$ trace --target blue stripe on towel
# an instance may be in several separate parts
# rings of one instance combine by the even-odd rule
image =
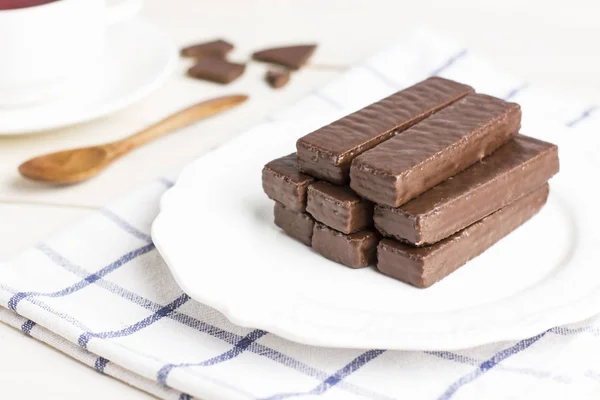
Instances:
[[[174,186],[174,182],[171,180],[165,177],[161,177],[157,178],[157,181],[164,185],[166,188],[170,188]]]
[[[327,373],[300,361],[279,351],[257,343],[252,343],[247,350],[300,373],[318,379],[326,379]],[[178,311],[174,311],[166,317],[183,325],[233,345],[240,341],[243,337]],[[126,300],[152,311],[160,309],[164,306],[126,289],[110,281],[100,279],[94,283],[104,289]],[[49,257],[56,265],[78,276],[85,276],[86,273],[84,269],[74,264],[48,246],[44,245],[36,247]],[[348,392],[362,396],[376,399],[387,400],[391,398],[349,383],[342,382],[339,386]],[[77,321],[73,321],[67,316],[61,316],[85,331],[89,330],[81,325]],[[50,312],[54,312],[45,305],[44,309]],[[37,300],[28,299],[37,304]]]
[[[101,357],[98,357],[95,362],[94,367],[98,372],[103,373],[106,366],[109,362],[110,361],[105,358]]]
[[[314,395],[320,395],[326,392],[350,375],[357,371],[369,362],[385,352],[385,350],[369,350],[356,358],[337,372],[331,375],[315,388],[307,392],[302,392],[277,394],[264,399],[265,400],[279,400],[294,397]]]
[[[189,367],[211,366],[217,364],[233,359],[243,353],[250,345],[263,336],[267,334],[267,332],[260,330],[254,330],[234,345],[233,349],[227,351],[215,357],[210,358],[202,362],[192,363],[168,364],[161,368],[157,375],[157,379],[160,383],[165,384],[170,373],[173,369]]]
[[[473,381],[498,365],[502,361],[515,355],[528,348],[547,334],[549,332],[547,331],[543,333],[528,339],[522,340],[513,346],[498,352],[492,357],[479,365],[477,369],[469,374],[462,377],[453,383],[437,400],[448,400],[463,386]]]
[[[455,63],[457,61],[462,58],[468,54],[468,50],[466,49],[462,49],[461,51],[452,56],[443,64],[439,67],[434,70],[429,74],[432,76],[436,76],[440,74]]]
[[[152,243],[152,240],[150,236],[142,232],[130,224],[122,218],[112,211],[108,209],[102,209],[100,212],[106,217],[113,222],[123,230],[128,233],[135,237],[148,243]]]
[[[572,379],[567,376],[556,375],[546,371],[527,368],[522,368],[510,367],[502,365],[495,367],[505,371],[530,376],[542,379],[549,379],[561,383],[571,383]],[[427,351],[424,353],[446,360],[468,365],[476,366],[480,365],[482,361],[474,358],[447,351]]]
[[[186,303],[190,299],[188,295],[183,294],[172,302],[158,310],[148,317],[143,319],[140,321],[123,329],[113,331],[99,332],[101,333],[86,332],[81,335],[78,340],[79,345],[85,348],[87,348],[88,343],[91,338],[96,338],[107,339],[128,336],[155,323]]]
[[[33,321],[28,319],[22,324],[21,329],[26,335],[30,335],[32,328],[37,324]]]
[[[593,113],[598,110],[598,106],[592,106],[582,112],[582,114],[576,118],[566,123],[567,127],[573,127],[580,123],[581,122],[589,118],[592,114]]]
[[[507,101],[511,100],[512,99],[528,87],[529,87],[529,83],[525,83],[511,90],[505,95],[503,99]]]
[[[24,299],[32,297],[50,297],[54,298],[68,295],[78,291],[93,283],[136,258],[149,252],[154,249],[154,245],[151,243],[127,253],[115,261],[106,266],[95,273],[89,275],[82,280],[61,290],[47,293],[35,292],[20,292],[11,297],[8,303],[8,307],[15,312],[19,303]]]

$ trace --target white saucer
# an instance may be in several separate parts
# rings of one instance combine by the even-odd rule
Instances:
[[[431,288],[418,289],[387,277],[371,269],[353,270],[326,260],[307,247],[285,236],[272,223],[273,204],[261,191],[261,170],[265,162],[293,151],[296,139],[321,123],[278,122],[256,128],[194,162],[185,169],[175,186],[163,197],[160,213],[153,226],[152,237],[181,288],[193,298],[222,312],[233,322],[242,326],[263,329],[288,339],[306,344],[331,347],[418,350],[459,349],[497,341],[524,339],[555,326],[585,319],[600,311],[600,270],[597,265],[597,212],[595,186],[582,182],[583,172],[598,170],[577,148],[561,147],[562,172],[551,181],[551,198],[541,213],[488,251]]]
[[[120,110],[139,101],[164,84],[173,71],[177,60],[177,51],[175,46],[167,36],[148,22],[139,17],[126,22],[109,27],[107,53],[103,65],[99,66],[99,73],[94,72],[78,78],[72,84],[72,89],[62,98],[44,104],[16,108],[0,107],[0,135],[24,134],[57,128],[91,120]]]

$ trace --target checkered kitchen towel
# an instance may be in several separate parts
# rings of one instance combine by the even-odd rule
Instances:
[[[178,288],[148,235],[162,194],[171,186],[172,179],[161,178],[149,183],[126,198],[16,257],[0,269],[0,319],[30,335],[55,347],[100,372],[117,378],[163,399],[283,399],[296,397],[334,399],[477,399],[600,398],[600,317],[573,326],[559,327],[518,342],[497,343],[460,351],[409,352],[378,350],[346,350],[317,348],[293,343],[263,331],[236,327],[213,309],[192,300]],[[429,76],[438,75],[470,83],[480,91],[520,102],[525,107],[524,132],[562,143],[560,138],[544,136],[561,126],[565,136],[598,135],[600,113],[587,105],[556,98],[498,71],[453,42],[426,32],[419,32],[373,58],[295,105],[270,117],[283,120],[326,111],[333,114],[357,108]],[[593,155],[597,149],[591,146],[589,156]]]

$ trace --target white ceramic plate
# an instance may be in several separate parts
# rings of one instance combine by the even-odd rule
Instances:
[[[119,24],[109,27],[106,55],[103,61],[96,70],[76,78],[69,84],[70,88],[61,98],[45,103],[24,107],[0,107],[0,135],[8,135],[23,134],[53,129],[91,120],[122,109],[144,98],[164,84],[173,71],[177,61],[177,51],[175,46],[167,36],[151,24],[140,18],[136,18]]]
[[[293,151],[295,140],[311,129],[319,126],[321,121],[303,123],[274,123],[257,128],[199,159],[186,168],[175,186],[163,197],[160,213],[153,226],[152,237],[180,286],[193,298],[220,310],[233,322],[243,326],[263,329],[294,341],[312,345],[335,347],[403,349],[458,349],[496,341],[529,337],[557,325],[581,320],[600,311],[600,269],[597,264],[597,227],[594,185],[582,184],[580,171],[596,170],[577,154],[561,148],[562,172],[552,180],[550,201],[540,214],[481,256],[429,289],[417,289],[378,273],[373,269],[353,270],[326,260],[279,231],[272,222],[272,204],[261,190],[261,170],[265,162]]]

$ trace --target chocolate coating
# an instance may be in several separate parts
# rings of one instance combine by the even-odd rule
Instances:
[[[308,188],[307,201],[307,212],[311,214],[316,220],[332,228],[345,234],[349,234],[363,230],[372,226],[373,222],[373,204],[361,198],[348,187],[335,186],[325,182],[312,183]]]
[[[297,143],[298,162],[301,170],[315,177],[340,185],[348,182],[351,162],[357,156],[387,140],[434,113],[474,91],[471,87],[442,78],[434,77],[403,90],[304,136]]]
[[[293,238],[308,246],[311,246],[313,234],[314,220],[307,214],[294,212],[286,208],[281,204],[276,202],[274,208],[274,223],[288,235]]]
[[[379,237],[374,231],[364,231],[347,235],[332,229],[320,223],[316,223],[314,227],[313,238],[312,243],[313,249],[323,256],[331,260],[342,264],[352,268],[362,268],[374,264],[376,259],[377,245],[379,241]]]
[[[419,246],[435,243],[466,227],[541,186],[559,171],[558,149],[555,145],[522,135],[518,136],[481,161],[452,177],[398,208],[378,205],[375,207],[374,220],[376,228],[384,235]]]
[[[280,88],[286,85],[289,81],[291,77],[291,72],[287,69],[279,68],[277,69],[269,69],[266,74],[265,77],[266,82],[273,88],[276,89]]]
[[[500,99],[481,94],[471,94],[389,140],[355,158],[351,168],[351,188],[360,195],[374,202],[394,207],[398,207],[468,167],[494,151],[518,133],[521,120],[521,110],[518,104],[506,102]]]
[[[383,239],[378,246],[378,263],[377,267],[382,273],[420,288],[428,287],[445,277],[475,257],[479,255],[535,215],[547,201],[549,187],[546,183],[542,187],[475,223],[461,231],[433,245],[424,247],[414,247],[389,239]]]
[[[245,64],[233,63],[218,57],[207,56],[198,60],[197,63],[188,70],[188,75],[194,78],[224,84],[230,83],[240,77],[245,72]]]
[[[297,70],[301,67],[306,64],[318,46],[311,44],[309,45],[304,45],[281,47],[267,49],[255,52],[252,56],[254,60],[277,64],[294,70]]]
[[[186,47],[181,50],[181,55],[185,57],[189,57],[200,58],[208,56],[223,58],[234,48],[233,44],[221,39],[200,43],[192,45]]]
[[[262,174],[262,181],[263,189],[269,198],[280,203],[290,210],[296,212],[304,212],[306,209],[307,186],[315,180],[313,178],[300,172],[298,168],[295,152],[289,155],[269,162],[263,169]]]

